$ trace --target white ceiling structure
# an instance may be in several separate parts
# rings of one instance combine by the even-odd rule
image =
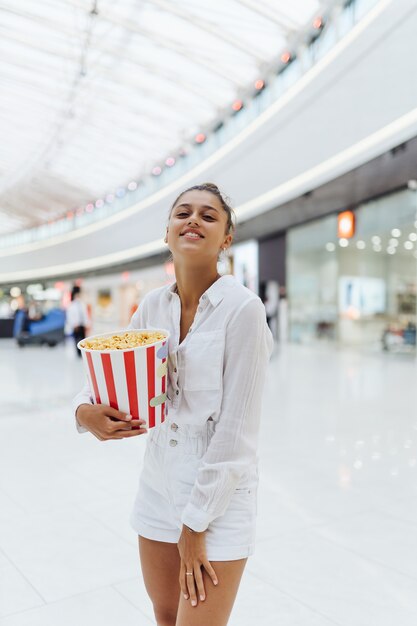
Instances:
[[[198,132],[231,111],[232,102],[252,90],[255,81],[264,77],[280,56],[291,36],[305,27],[320,9],[318,0],[142,0],[0,0],[0,235],[38,225],[94,200],[148,174],[154,166],[187,145]]]

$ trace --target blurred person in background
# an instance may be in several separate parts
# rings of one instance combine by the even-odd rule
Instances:
[[[77,353],[80,358],[81,356],[81,352],[77,347],[78,342],[85,338],[86,334],[86,329],[89,323],[87,308],[81,297],[81,288],[78,286],[74,286],[71,293],[71,302],[67,310],[67,324],[73,336]]]

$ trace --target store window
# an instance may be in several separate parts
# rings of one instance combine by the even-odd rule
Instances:
[[[293,341],[306,342],[325,338],[338,341],[342,344],[394,351],[411,351],[415,349],[416,338],[417,236],[417,192],[406,190],[361,205],[355,211],[355,231],[350,239],[338,238],[337,214],[293,229],[288,234],[288,281],[290,337]]]

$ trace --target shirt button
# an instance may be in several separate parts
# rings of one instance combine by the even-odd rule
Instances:
[[[176,446],[178,442],[176,441],[178,440],[172,439],[171,438],[170,442],[169,442],[171,447],[172,447]]]
[[[173,431],[177,431],[178,427],[178,425],[174,423],[171,424],[171,428]]]
[[[177,369],[175,366],[174,371],[174,373],[177,373]]]
[[[179,391],[177,388],[176,393],[176,395],[179,395]]]

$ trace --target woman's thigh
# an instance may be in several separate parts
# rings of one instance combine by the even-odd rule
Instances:
[[[228,622],[235,600],[245,566],[247,562],[247,558],[231,561],[211,561],[211,565],[216,573],[219,582],[215,587],[210,578],[204,569],[202,569],[204,585],[206,596],[205,601],[200,601],[197,595],[197,606],[193,607],[190,600],[185,600],[181,593],[177,616],[176,626],[195,626],[196,623],[200,626],[225,626]]]
[[[153,604],[155,616],[160,624],[175,624],[181,590],[179,582],[180,562],[180,557],[177,544],[152,540],[139,536],[139,549],[142,573],[147,592]]]

